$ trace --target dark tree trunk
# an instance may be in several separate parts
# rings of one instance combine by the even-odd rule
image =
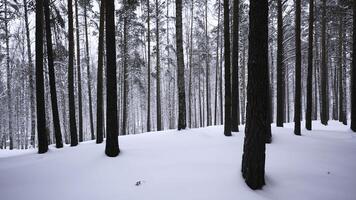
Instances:
[[[231,75],[230,70],[231,66],[230,57],[230,25],[229,20],[230,16],[229,9],[229,0],[224,0],[224,49],[225,69],[225,116],[224,131],[224,135],[227,136],[231,136]]]
[[[238,132],[239,130],[240,119],[239,114],[240,116],[239,101],[239,0],[234,0],[233,5],[233,42],[232,47],[233,45],[232,54],[232,89],[231,110],[232,108],[231,115],[231,130],[234,132]]]
[[[337,72],[338,76],[337,75],[338,83],[339,96],[337,97],[339,101],[339,114],[338,112],[339,121],[342,122],[344,118],[344,111],[343,107],[344,103],[343,86],[343,19],[342,21],[343,17],[341,14],[339,17],[339,39],[338,62],[338,68]]]
[[[264,175],[265,173],[265,140],[268,128],[270,127],[270,123],[265,123],[269,120],[268,106],[269,102],[265,100],[269,99],[268,72],[268,1],[266,0],[261,1],[253,0],[250,3],[250,11],[249,18],[250,22],[249,27],[249,48],[248,69],[249,77],[248,75],[247,110],[247,116],[245,132],[244,149],[242,160],[242,174],[248,186],[252,189],[261,189],[265,183]]]
[[[312,130],[312,110],[313,102],[312,98],[313,90],[312,92],[313,86],[313,36],[314,32],[313,34],[314,10],[314,0],[309,0],[309,29],[308,56],[308,65],[307,86],[307,96],[306,117],[306,129],[308,130]]]
[[[147,0],[147,25],[148,27],[147,32],[148,54],[147,59],[148,57],[147,66],[148,66],[147,71],[147,93],[147,132],[150,132],[151,130],[151,119],[150,121],[151,113],[151,57],[150,59],[151,53],[151,46],[150,42],[151,38],[150,33],[151,33],[150,26],[150,5],[149,0]]]
[[[50,19],[50,14],[49,1],[45,0],[44,3],[45,21],[47,49],[48,63],[49,74],[50,88],[51,98],[52,112],[54,131],[56,142],[56,146],[57,148],[61,148],[63,147],[62,136],[61,132],[59,114],[58,109],[57,98],[56,83],[55,79],[54,62],[52,46],[52,39]]]
[[[106,115],[106,121],[107,135],[105,152],[107,156],[112,157],[116,157],[120,152],[118,141],[118,129],[117,106],[117,95],[116,60],[115,23],[115,17],[114,13],[115,9],[115,5],[114,1],[106,1],[105,7],[105,11],[106,19],[105,17],[106,31],[106,51],[107,67],[106,71],[107,81],[106,94],[107,98]]]
[[[98,75],[97,82],[97,128],[96,133],[97,131],[96,143],[102,143],[103,141],[104,125],[104,121],[103,116],[104,118],[103,107],[103,73],[104,43],[104,35],[105,15],[105,1],[101,1],[100,6],[100,16],[99,33],[98,54],[98,68],[97,77]]]
[[[36,99],[37,121],[38,143],[38,153],[44,153],[48,151],[48,146],[46,126],[45,98],[44,97],[44,87],[43,64],[43,16],[44,18],[43,11],[43,0],[36,0],[36,57]]]
[[[207,15],[208,9],[208,0],[205,0],[205,45],[205,50],[206,58],[205,56],[206,68],[206,99],[207,117],[207,126],[211,126],[212,122],[211,115],[211,107],[210,98],[211,100],[210,91],[210,71],[209,56],[210,58],[209,51],[209,47],[208,28],[208,13]]]
[[[282,0],[278,0],[278,20],[277,24],[278,28],[277,45],[277,119],[276,121],[277,127],[283,127],[284,118],[285,112],[285,76],[284,72],[285,72],[283,64],[283,33],[283,15]]]
[[[189,101],[189,128],[192,128],[192,77],[193,59],[192,61],[193,55],[193,33],[194,15],[194,0],[192,0],[191,3],[191,13],[190,36],[189,59]]]
[[[351,131],[352,129],[355,133],[356,131],[356,80],[355,82],[356,76],[356,1],[353,1],[353,41],[352,52],[353,50],[352,58],[351,81],[352,79],[351,88]]]
[[[82,104],[82,92],[81,75],[81,71],[80,44],[80,40],[79,36],[80,34],[79,23],[78,14],[79,16],[78,9],[78,0],[75,0],[76,24],[76,39],[77,49],[76,47],[77,55],[77,60],[76,58],[77,64],[77,70],[78,94],[78,115],[79,135],[79,141],[82,142],[83,140],[83,123]]]
[[[296,4],[295,27],[295,45],[296,47],[295,52],[296,56],[295,65],[295,90],[294,117],[294,121],[295,125],[294,132],[295,135],[301,135],[301,0],[295,0]]]
[[[178,75],[177,79],[178,83],[178,102],[179,100],[178,109],[178,130],[181,130],[186,128],[186,111],[185,90],[184,69],[184,63],[183,44],[183,40],[182,19],[182,0],[176,0],[176,35],[177,57],[177,61]]]
[[[161,100],[161,79],[160,59],[160,52],[159,45],[160,47],[159,40],[160,42],[159,30],[159,7],[158,0],[156,0],[156,57],[156,65],[157,77],[156,94],[157,112],[157,131],[161,131],[163,129],[162,127]]]
[[[93,140],[95,139],[94,130],[92,104],[91,84],[90,65],[89,46],[88,32],[87,17],[87,1],[85,1],[84,10],[85,29],[86,50],[86,62],[87,66],[88,84],[87,82],[88,89],[89,107],[89,116],[90,126],[91,140]]]
[[[68,20],[69,24],[68,29],[69,49],[68,72],[68,81],[69,109],[70,128],[71,142],[71,146],[77,146],[78,144],[78,139],[76,123],[75,109],[74,90],[74,44],[73,23],[73,17],[72,0],[68,0]]]
[[[328,88],[327,79],[328,73],[328,69],[326,61],[326,11],[326,0],[322,0],[323,5],[322,6],[322,30],[321,28],[322,36],[321,42],[322,44],[322,48],[321,69],[321,109],[320,113],[321,117],[321,122],[324,126],[328,124],[328,98],[327,100]]]

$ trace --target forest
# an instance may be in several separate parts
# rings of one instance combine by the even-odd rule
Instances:
[[[174,162],[174,156],[199,144],[207,152],[211,151],[204,142],[205,137],[215,137],[214,148],[237,151],[226,153],[239,161],[232,169],[239,171],[245,184],[253,190],[274,186],[268,178],[268,158],[276,151],[281,152],[280,141],[303,150],[303,139],[314,156],[318,157],[322,150],[314,150],[310,142],[315,141],[314,147],[322,149],[327,145],[336,145],[341,148],[340,153],[351,159],[342,171],[352,173],[351,166],[356,167],[356,159],[352,158],[356,151],[356,0],[115,0],[0,0],[0,164],[9,163],[0,169],[0,180],[8,180],[5,174],[16,162],[7,159],[18,154],[39,154],[47,159],[55,154],[70,155],[77,151],[77,159],[90,163],[83,149],[90,148],[89,152],[99,150],[107,156],[125,160],[130,152],[135,153],[135,142],[150,151],[148,144],[161,145],[155,154],[164,157],[166,149],[172,146],[178,149],[169,159]],[[342,199],[351,199],[355,192],[347,189]],[[23,199],[4,189],[0,190],[9,195],[7,199]],[[200,196],[187,198],[178,195],[176,199],[210,199]],[[150,183],[138,179],[136,186]],[[195,155],[195,149],[189,151],[188,157]],[[259,199],[253,197],[249,192],[245,199]],[[167,199],[167,196],[155,196],[155,199]],[[210,160],[212,166],[217,166],[218,161]],[[314,199],[306,193],[303,199]],[[346,185],[352,185],[356,181],[349,180]],[[181,140],[191,134],[191,140]],[[133,162],[138,162],[139,158],[132,157]],[[196,157],[205,158],[202,152]],[[204,168],[204,161],[197,164]],[[277,159],[273,164],[285,161]],[[332,169],[324,169],[333,175]],[[276,195],[274,199],[286,199]],[[330,168],[340,162],[334,161]],[[330,139],[330,144],[325,142],[325,138]],[[337,146],[328,146],[327,151]],[[188,167],[193,161],[186,161]],[[112,161],[100,160],[108,164]]]

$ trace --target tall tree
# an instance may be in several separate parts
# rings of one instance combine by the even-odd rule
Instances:
[[[84,16],[85,34],[86,52],[86,62],[87,68],[88,84],[87,82],[88,89],[89,107],[89,119],[90,125],[91,139],[94,140],[95,138],[94,132],[93,117],[92,104],[91,85],[90,64],[89,48],[88,29],[87,15],[87,10],[89,6],[88,3],[90,1],[86,0],[84,2]]]
[[[151,39],[150,32],[151,34],[150,25],[150,1],[148,0],[146,0],[147,6],[147,33],[148,53],[147,60],[148,58],[147,65],[147,106],[147,132],[150,132],[151,130],[151,119],[150,121],[151,113],[151,61],[150,57],[151,53]]]
[[[278,16],[277,23],[278,30],[277,31],[277,122],[276,120],[277,127],[283,127],[285,108],[285,84],[284,78],[285,78],[283,62],[283,31],[283,11],[282,0],[278,0],[277,3],[278,14],[276,15]]]
[[[270,127],[270,123],[265,123],[269,118],[268,107],[269,102],[265,100],[269,98],[268,71],[268,0],[250,0],[249,29],[249,40],[248,75],[247,110],[247,114],[245,132],[244,149],[242,159],[242,175],[250,189],[261,189],[265,183],[264,175],[265,173],[265,142],[268,126]]]
[[[35,92],[33,76],[33,65],[31,49],[30,33],[28,17],[28,11],[27,0],[23,0],[24,8],[24,14],[25,22],[26,34],[27,48],[27,52],[29,72],[29,84],[30,92],[29,90],[30,96],[30,103],[31,123],[30,140],[32,148],[33,147],[35,147],[35,139],[36,117],[35,112],[36,114],[35,101]]]
[[[294,121],[295,125],[294,132],[295,135],[301,135],[301,0],[296,0],[295,3],[296,7],[295,14],[295,47],[296,45],[295,52],[296,55],[295,60],[295,91],[294,112]]]
[[[156,96],[157,120],[157,131],[161,131],[163,129],[162,125],[161,100],[161,83],[160,79],[161,75],[160,62],[160,48],[159,40],[160,42],[159,29],[159,2],[160,1],[156,0],[156,6],[155,4],[156,10],[156,70],[157,74],[156,89]]]
[[[192,79],[193,61],[193,34],[194,16],[194,0],[192,0],[191,3],[191,11],[190,30],[190,36],[189,43],[190,41],[189,52],[189,90],[189,101],[188,99],[189,105],[189,128],[192,128]],[[195,122],[196,124],[196,121]]]
[[[74,90],[74,44],[73,23],[73,15],[72,0],[68,0],[68,24],[69,22],[68,29],[69,50],[68,65],[68,84],[69,106],[69,112],[70,128],[71,142],[71,146],[77,146],[78,144],[78,139],[76,123],[75,109]]]
[[[306,117],[306,129],[308,130],[312,130],[312,112],[313,100],[312,96],[313,82],[313,37],[314,31],[313,33],[314,24],[313,26],[314,18],[314,0],[309,0],[309,24],[308,49],[308,65],[307,86],[307,96]]]
[[[48,62],[49,76],[50,86],[51,100],[52,110],[53,126],[56,142],[56,147],[58,148],[63,148],[62,135],[61,131],[60,122],[58,108],[57,98],[56,83],[54,67],[54,61],[52,45],[51,21],[50,16],[50,11],[49,2],[50,1],[46,0],[44,1],[44,5],[46,36],[47,52]]]
[[[78,90],[78,117],[79,135],[79,141],[82,142],[83,140],[83,120],[82,101],[82,94],[81,67],[80,45],[80,36],[79,21],[78,0],[75,0],[75,10],[76,16],[75,14],[76,20],[76,53],[77,59],[76,57],[77,67],[77,80],[78,86],[77,84]]]
[[[322,35],[321,42],[322,48],[321,69],[321,109],[320,114],[321,118],[321,122],[324,126],[328,124],[328,97],[327,93],[328,85],[327,80],[328,72],[328,68],[326,59],[326,0],[322,0],[322,26],[321,31]]]
[[[104,46],[104,36],[105,14],[105,1],[101,1],[100,4],[100,13],[99,32],[98,53],[98,68],[97,77],[98,75],[97,82],[97,127],[96,131],[97,135],[96,139],[96,143],[102,143],[103,141],[104,129],[104,124],[103,99],[103,74]]]
[[[216,49],[216,70],[215,75],[216,73],[215,84],[215,101],[214,118],[214,125],[217,125],[217,105],[218,97],[217,99],[218,93],[218,87],[219,69],[219,59],[221,59],[221,57],[219,57],[220,38],[220,23],[221,9],[221,5],[220,0],[218,0],[218,12],[217,37],[216,42],[217,40]]]
[[[183,38],[182,17],[182,0],[176,0],[176,42],[177,54],[176,52],[177,58],[177,67],[178,75],[177,79],[178,89],[178,102],[179,100],[178,107],[178,130],[181,130],[186,128],[186,108],[185,93],[185,89],[184,68],[184,64],[183,43]]]
[[[43,64],[43,17],[44,19],[43,10],[43,0],[36,0],[36,45],[35,43],[36,49],[36,99],[37,121],[38,143],[38,153],[42,154],[48,151],[48,144],[46,126],[46,119],[44,91],[44,87]]]
[[[116,157],[120,152],[118,141],[118,129],[117,106],[117,93],[116,60],[115,23],[115,17],[114,13],[115,9],[115,5],[114,0],[105,1],[105,14],[106,18],[105,22],[106,28],[106,54],[107,64],[106,73],[107,79],[106,96],[107,100],[106,113],[106,123],[107,135],[105,152],[107,156],[112,157]]]
[[[355,79],[356,75],[356,1],[353,1],[353,41],[352,52],[353,50],[352,59],[352,72],[351,77],[352,75],[351,92],[351,131],[352,129],[355,133],[356,131],[356,83]]]
[[[346,120],[346,115],[344,107],[344,88],[343,84],[344,80],[343,71],[343,48],[344,44],[343,37],[344,37],[343,32],[343,16],[340,12],[339,21],[339,31],[338,58],[338,78],[337,76],[338,84],[339,96],[335,98],[339,98],[339,114],[338,112],[340,122],[344,122],[348,120]]]
[[[224,0],[224,45],[225,73],[225,116],[224,131],[224,135],[227,136],[231,136],[231,76],[230,69],[231,65],[230,58],[230,25],[229,20],[230,16],[229,9],[229,0]]]
[[[210,92],[210,77],[209,52],[209,47],[208,28],[208,0],[205,0],[205,50],[206,58],[205,56],[206,72],[206,97],[207,115],[207,126],[209,126],[212,124],[211,113],[211,108],[210,97],[211,99]]]
[[[232,108],[231,115],[231,129],[234,133],[239,131],[239,127],[238,127],[240,119],[239,114],[240,114],[239,103],[239,0],[234,0],[233,3],[233,31],[232,29],[233,35],[233,42],[232,47],[233,45],[232,54],[232,89],[231,110]]]

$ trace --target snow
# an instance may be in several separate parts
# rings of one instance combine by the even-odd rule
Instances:
[[[46,199],[57,200],[67,199],[100,200],[136,200],[140,199],[155,200],[228,200],[232,199],[253,200],[267,199],[276,200],[313,200],[317,199],[330,200],[355,200],[356,196],[356,134],[351,132],[347,126],[343,126],[338,122],[330,122],[328,127],[321,126],[319,122],[313,122],[314,130],[310,132],[303,129],[302,136],[293,136],[293,124],[288,124],[283,128],[276,128],[272,124],[273,138],[273,143],[267,145],[266,160],[266,185],[262,190],[254,191],[248,188],[241,176],[240,170],[244,133],[234,133],[233,137],[224,137],[222,126],[180,131],[167,131],[125,136],[119,138],[121,154],[115,158],[106,157],[104,153],[105,144],[96,145],[93,141],[82,143],[77,147],[66,147],[58,150],[52,145],[48,153],[40,155],[33,150],[21,151],[0,151],[0,200]],[[239,130],[244,130],[242,125]]]

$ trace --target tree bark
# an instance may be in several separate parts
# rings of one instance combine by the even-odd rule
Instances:
[[[285,70],[283,64],[283,54],[284,56],[283,47],[283,13],[282,0],[278,0],[277,2],[278,12],[278,17],[277,28],[278,26],[277,35],[277,119],[276,121],[277,127],[283,127],[283,126],[285,111]]]
[[[117,95],[116,60],[115,23],[115,17],[114,13],[115,9],[115,4],[113,0],[105,1],[105,8],[106,40],[106,52],[107,66],[106,70],[107,82],[106,93],[107,99],[107,103],[106,110],[107,108],[106,117],[106,121],[107,135],[105,152],[107,156],[112,157],[116,157],[120,152],[118,141],[118,129],[117,106]]]
[[[161,131],[163,129],[162,125],[161,102],[161,79],[160,59],[160,48],[159,40],[160,42],[159,29],[159,5],[158,0],[156,0],[156,69],[157,73],[156,92],[157,118],[157,131]]]
[[[322,45],[322,49],[321,68],[321,114],[320,112],[321,118],[321,122],[324,126],[328,124],[328,108],[327,103],[328,105],[327,95],[328,85],[327,83],[328,69],[326,61],[326,0],[322,0],[322,28],[321,33],[322,31],[322,37],[321,41]]]
[[[228,0],[224,0],[224,49],[225,69],[225,116],[224,131],[224,135],[227,136],[231,136],[231,75],[230,70],[231,66],[230,59],[230,26],[229,19],[230,15],[229,10],[229,2]]]
[[[51,99],[52,110],[53,126],[56,142],[56,147],[58,148],[63,148],[62,135],[61,131],[60,122],[58,108],[57,98],[56,83],[54,67],[54,63],[52,41],[51,27],[50,20],[51,22],[50,15],[49,0],[45,0],[44,3],[45,22],[46,34],[48,64],[49,74],[50,87]]]
[[[238,132],[239,130],[240,119],[239,114],[240,116],[239,101],[239,0],[234,0],[233,3],[233,42],[232,47],[233,45],[232,54],[232,89],[231,110],[232,108],[231,115],[231,130],[234,132]]]
[[[147,34],[148,52],[147,60],[148,58],[147,65],[148,69],[147,74],[147,96],[147,132],[150,132],[151,130],[151,122],[150,118],[151,114],[151,57],[150,59],[151,53],[151,44],[150,27],[150,5],[149,0],[147,0],[147,27],[148,25]]]
[[[301,135],[301,0],[295,0],[296,4],[295,33],[295,43],[296,47],[295,52],[296,56],[295,65],[295,88],[294,119],[294,125],[295,123],[294,134],[297,135]]]
[[[314,28],[313,24],[314,20],[314,0],[309,0],[309,25],[308,52],[308,65],[307,86],[307,96],[306,117],[306,129],[308,130],[312,130],[312,111],[313,101],[312,97],[313,89],[313,36],[314,32],[313,28]]]
[[[177,79],[178,89],[178,98],[179,102],[178,107],[178,130],[181,130],[186,128],[186,109],[185,90],[184,69],[184,63],[183,44],[183,40],[182,19],[182,0],[176,0],[176,35],[177,61],[178,75]]]
[[[208,28],[208,13],[207,15],[208,9],[208,0],[205,0],[205,45],[205,52],[206,50],[205,54],[206,74],[206,99],[207,117],[207,126],[211,126],[212,122],[211,115],[211,107],[210,98],[211,100],[210,93],[210,74],[209,55],[209,47]]]
[[[242,174],[248,186],[252,189],[261,189],[265,183],[264,175],[265,173],[265,142],[267,131],[270,126],[270,123],[266,123],[269,118],[268,107],[269,107],[267,99],[269,98],[268,71],[268,1],[266,0],[261,1],[253,0],[250,3],[250,13],[249,17],[250,21],[249,28],[249,48],[248,69],[249,77],[248,75],[247,118],[245,130],[244,150],[242,160]]]
[[[80,36],[79,38],[80,33],[79,24],[79,20],[78,15],[79,17],[78,8],[78,0],[75,0],[75,8],[76,16],[75,14],[76,20],[76,50],[77,60],[76,58],[77,66],[77,70],[78,94],[78,112],[79,137],[79,141],[82,142],[83,140],[83,125],[82,98],[82,93],[81,74],[81,67],[80,48]]]

